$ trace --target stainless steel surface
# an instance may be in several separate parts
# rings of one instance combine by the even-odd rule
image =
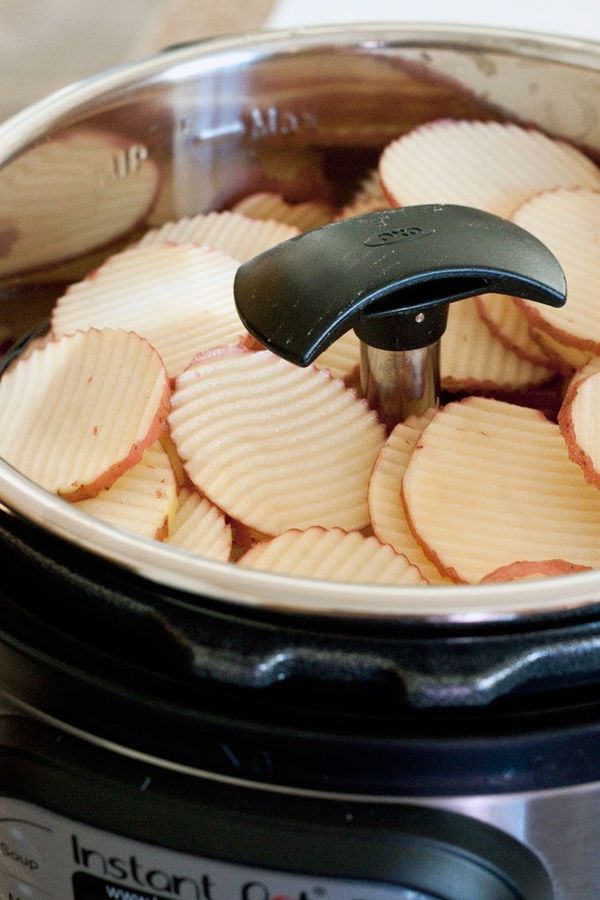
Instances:
[[[508,833],[535,852],[546,867],[551,877],[557,900],[598,900],[600,880],[600,857],[597,834],[600,817],[600,783],[591,783],[547,790],[516,793],[491,793],[486,795],[422,797],[380,796],[318,792],[227,777],[160,759],[105,740],[58,721],[21,703],[13,705],[12,701],[6,701],[7,707],[0,709],[0,716],[9,710],[20,710],[75,737],[102,748],[152,766],[245,789],[259,790],[280,794],[375,805],[408,803],[447,809],[489,824]],[[510,787],[511,771],[507,767],[505,788]]]
[[[383,143],[421,122],[440,116],[516,118],[586,147],[593,155],[600,151],[600,47],[594,43],[479,28],[383,25],[340,28],[318,28],[218,40],[118,69],[62,91],[0,126],[0,193],[0,262],[7,281],[0,288],[0,305],[25,306],[39,286],[76,279],[116,246],[97,247],[94,210],[116,215],[135,193],[136,180],[154,167],[159,175],[151,209],[129,235],[115,234],[121,241],[169,218],[222,206],[267,180],[297,193],[320,176],[316,159],[339,177],[338,186],[365,173]],[[286,578],[225,566],[112,529],[42,491],[0,460],[0,499],[5,507],[52,532],[157,582],[246,604],[335,615],[360,615],[445,621],[509,620],[525,615],[580,608],[600,601],[600,572],[591,572],[539,582],[427,588],[379,588]],[[11,263],[11,246],[28,227],[25,210],[32,209],[35,221],[48,221],[52,240],[32,240],[18,266]],[[71,203],[88,191],[76,232],[86,251],[65,270],[61,262],[73,249],[66,242],[68,229],[55,226],[72,220]],[[66,161],[69,137],[82,134],[105,135],[79,169]],[[67,167],[69,190],[50,191]]]
[[[393,351],[383,350],[361,343],[360,377],[361,392],[368,402],[370,407],[377,410],[380,417],[389,430],[410,416],[420,416],[435,408],[439,400],[440,388],[440,341],[432,345],[408,351]]]

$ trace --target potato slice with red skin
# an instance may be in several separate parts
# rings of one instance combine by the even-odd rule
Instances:
[[[182,488],[189,485],[189,481],[183,467],[183,464],[177,453],[177,451],[167,427],[160,436],[160,443],[169,460],[169,462],[173,471],[178,488]]]
[[[313,362],[314,368],[326,370],[335,378],[343,379],[346,386],[354,388],[358,387],[359,379],[360,351],[360,342],[352,329],[335,341],[321,354]],[[239,343],[244,347],[252,351],[265,350],[265,345],[249,334]]]
[[[570,459],[582,468],[586,481],[600,488],[600,418],[597,413],[600,408],[600,372],[596,372],[574,382],[568,391],[558,418],[559,426],[567,445]]]
[[[292,528],[307,528],[314,524],[357,530],[368,524],[367,492],[369,475],[385,436],[383,427],[371,410],[337,379],[311,367],[302,370],[266,351],[252,352],[240,347],[202,353],[176,381],[169,421],[172,436],[187,473],[196,487],[229,516],[260,532],[273,535]]]
[[[141,460],[143,453],[162,433],[169,408],[169,383],[163,363],[157,352],[147,341],[132,333],[89,330],[53,340],[10,368],[0,380],[0,455],[25,475],[49,491],[56,492],[73,501],[93,497]]]
[[[352,199],[354,201],[360,201],[373,199],[382,202],[386,201],[386,196],[382,186],[380,175],[378,168],[374,168],[361,180],[358,188],[355,192]]]
[[[99,129],[75,128],[68,132],[37,144],[10,163],[0,173],[0,277],[34,270],[77,257],[106,245],[131,231],[143,220],[154,201],[159,185],[159,169],[149,157],[146,148],[121,135]]]
[[[441,349],[441,382],[444,389],[451,392],[496,391],[523,391],[549,381],[553,375],[553,371],[545,367],[539,367],[519,357],[495,338],[477,313],[474,299],[466,299],[450,304],[447,329],[442,338]]]
[[[300,203],[290,203],[284,200],[281,195],[268,192],[259,192],[248,196],[234,205],[233,210],[250,218],[265,221],[271,220],[295,227],[304,232],[317,228],[332,222],[335,216],[335,210],[331,205],[312,201],[307,201]]]
[[[407,517],[427,555],[454,580],[476,584],[489,573],[522,558],[533,561],[565,558],[577,565],[600,567],[600,492],[586,482],[579,467],[570,460],[560,429],[537,411],[489,399],[471,397],[458,403],[451,403],[435,415],[423,433],[411,457],[403,479],[403,499]]]
[[[598,300],[598,272],[600,268],[600,190],[563,189],[544,192],[531,198],[512,214],[511,220],[539,238],[556,256],[564,270],[568,288],[568,301],[565,307],[558,309],[524,299],[515,300],[535,328],[548,334],[559,344],[595,354],[600,353],[600,314]]]
[[[75,504],[77,508],[114,526],[148,538],[165,539],[169,529],[169,522],[173,519],[177,505],[177,488],[174,474],[167,455],[158,441],[147,449],[139,462],[116,480],[111,487],[101,492],[94,498],[81,501]]]
[[[63,334],[87,327],[108,328],[121,328],[134,331],[146,338],[160,354],[171,377],[180,373],[201,350],[238,342],[246,333],[235,308],[233,292],[233,283],[238,264],[234,259],[219,251],[191,244],[183,245],[163,244],[158,246],[138,247],[113,256],[99,269],[81,282],[71,286],[57,302],[52,314],[52,327],[54,334]]]
[[[592,161],[571,145],[549,137],[534,129],[495,122],[443,119],[424,124],[388,145],[381,157],[379,168],[383,189],[394,207],[434,203],[456,204],[475,207],[507,218],[527,199],[538,192],[559,187],[579,187],[600,188],[600,171]]]
[[[184,488],[179,493],[177,510],[170,528],[167,543],[180,548],[185,549],[217,561],[226,562],[230,559],[232,546],[232,529],[219,509],[194,489]]]
[[[570,394],[578,383],[587,377],[600,371],[600,357],[593,357],[588,363],[574,373],[567,384],[564,393],[564,402],[568,399]]]
[[[593,352],[562,344],[552,335],[535,327],[530,323],[529,329],[531,337],[540,347],[550,361],[550,365],[563,375],[570,377],[574,371],[584,367],[593,357]]]
[[[384,193],[378,171],[376,168],[368,174],[360,183],[358,188],[355,192],[350,200],[341,210],[337,219],[345,219],[390,208],[390,204]]]
[[[539,561],[518,561],[501,567],[490,573],[481,579],[481,584],[507,582],[517,580],[525,580],[573,574],[582,571],[590,571],[591,567],[574,564],[561,559]]]
[[[149,231],[141,240],[137,246],[144,247],[166,243],[185,244],[190,243],[206,245],[225,253],[239,262],[244,262],[286,240],[298,235],[302,232],[296,227],[271,220],[265,221],[250,218],[237,212],[212,212],[165,223],[161,228]]]
[[[374,534],[384,544],[389,544],[396,552],[404,554],[421,572],[431,584],[442,583],[449,581],[425,555],[409,526],[401,499],[402,479],[415,446],[422,432],[433,414],[433,409],[431,415],[422,419],[411,418],[395,427],[380,451],[370,478],[368,498],[370,516]]]
[[[300,577],[318,578],[335,581],[361,583],[427,585],[427,581],[416,566],[412,565],[406,557],[395,552],[391,546],[380,543],[375,537],[365,537],[357,532],[347,532],[339,528],[326,529],[319,527],[313,527],[306,530],[289,530],[268,542],[258,544],[248,551],[238,560],[237,564],[249,568]]]
[[[511,297],[492,294],[487,294],[475,298],[475,305],[477,312],[490,330],[493,336],[517,356],[530,362],[534,365],[553,368],[551,360],[544,350],[531,336],[527,316],[518,307]]]
[[[344,206],[337,217],[337,221],[364,215],[368,213],[386,210],[390,208],[390,203],[385,200],[381,200],[374,198],[366,198],[361,200],[356,200]]]

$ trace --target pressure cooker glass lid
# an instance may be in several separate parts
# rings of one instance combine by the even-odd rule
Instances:
[[[12,439],[3,447],[0,480],[4,509],[105,558],[163,584],[238,602],[298,611],[475,621],[581,607],[596,602],[600,504],[593,459],[595,376],[594,307],[586,305],[600,183],[597,124],[598,50],[594,44],[479,29],[363,26],[225,39],[169,52],[66,89],[11,120],[1,129],[0,315],[7,339],[22,338],[5,365],[3,406]],[[211,541],[192,553],[184,538],[201,518],[210,522]],[[400,557],[398,528],[416,550]],[[68,423],[73,406],[85,412],[72,431]],[[53,451],[44,446],[48,433],[60,436]],[[116,503],[130,518],[113,518]]]

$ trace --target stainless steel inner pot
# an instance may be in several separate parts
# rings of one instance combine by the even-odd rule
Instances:
[[[600,44],[496,29],[389,24],[303,29],[219,39],[168,50],[160,56],[116,69],[60,91],[0,126],[0,312],[29,325],[42,318],[53,297],[142,229],[176,217],[225,207],[245,192],[274,184],[295,200],[316,191],[323,166],[340,199],[377,158],[378,150],[389,140],[420,123],[442,116],[511,119],[573,142],[595,157],[600,156]],[[600,571],[522,583],[424,588],[349,585],[265,574],[217,563],[109,527],[44,491],[0,459],[0,496],[5,514],[24,517],[50,532],[158,583],[248,605],[329,614],[461,622],[498,621],[584,607],[600,601]],[[148,204],[139,199],[143,180],[150,184]]]

